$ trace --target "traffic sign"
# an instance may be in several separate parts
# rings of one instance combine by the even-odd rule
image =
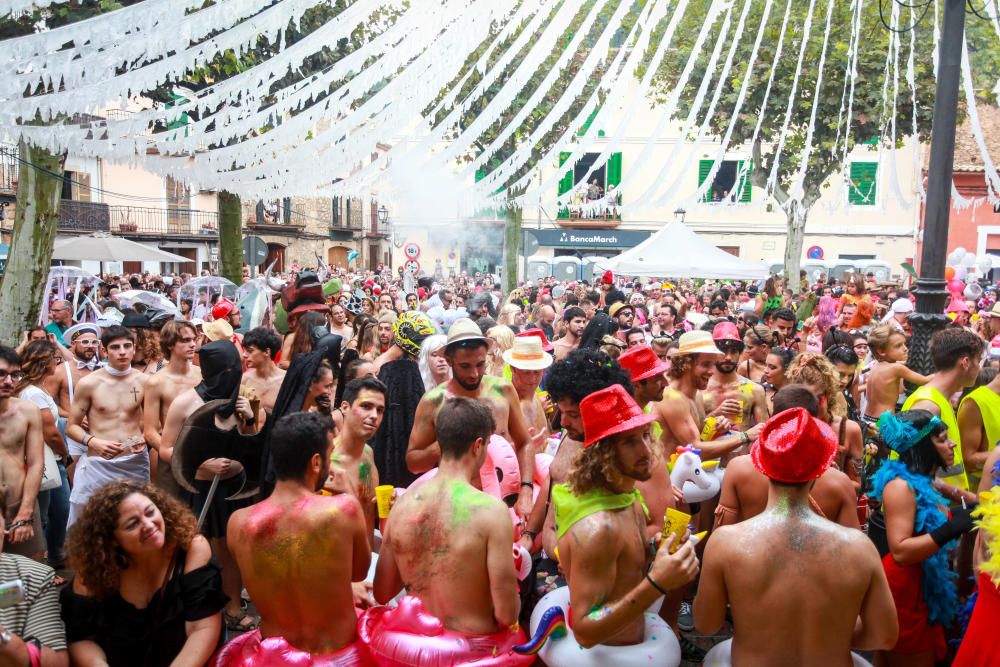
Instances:
[[[266,260],[268,252],[266,242],[258,236],[249,236],[243,239],[243,262],[251,266],[260,266]]]
[[[824,252],[821,246],[811,246],[807,251],[807,258],[814,260],[822,260],[824,257]]]
[[[417,243],[409,242],[404,247],[404,254],[407,258],[411,260],[415,260],[419,258],[421,253],[420,247]]]
[[[418,274],[420,270],[420,263],[414,259],[410,259],[405,262],[404,267],[405,271],[414,275]]]

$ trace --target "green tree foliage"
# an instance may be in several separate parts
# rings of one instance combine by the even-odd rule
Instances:
[[[823,46],[827,2],[817,0],[808,37],[804,32],[809,2],[791,0],[791,13],[780,60],[774,63],[786,3],[775,1],[756,61],[749,62],[755,33],[763,20],[764,0],[755,0],[747,21],[747,29],[735,53],[734,64],[725,80],[720,80],[721,62],[714,71],[707,71],[711,45],[698,55],[690,81],[680,95],[676,116],[683,119],[690,113],[700,81],[710,77],[710,92],[721,86],[722,93],[713,117],[705,118],[707,103],[699,111],[697,125],[706,124],[714,136],[723,137],[734,116],[738,92],[746,76],[751,77],[748,94],[736,120],[730,146],[749,147],[752,157],[751,182],[763,188],[777,158],[777,184],[772,195],[788,216],[788,238],[785,260],[786,275],[797,275],[807,213],[842,166],[845,140],[848,150],[866,142],[872,151],[878,150],[878,141],[890,142],[892,80],[889,84],[887,106],[882,93],[891,34],[880,17],[878,0],[863,3],[852,115],[838,123],[844,93],[854,20],[851,0],[835,0],[820,94],[815,97]],[[900,28],[915,30],[914,76],[916,84],[917,135],[921,141],[929,140],[934,102],[933,43],[933,14],[912,22],[909,8],[900,9]],[[655,74],[653,102],[661,105],[675,88],[707,16],[709,3],[691,3],[676,33],[675,42]],[[971,16],[966,24],[977,89],[985,98],[995,82],[1000,53],[993,27]],[[912,134],[914,110],[911,93],[904,76],[910,52],[910,35],[904,32],[899,38],[899,94],[895,109],[896,137],[899,144]],[[794,200],[789,195],[805,150],[814,101],[819,104],[801,198]],[[808,40],[784,147],[779,157],[775,155],[797,71],[799,50],[806,36]],[[706,44],[713,45],[721,32],[722,16],[715,21]],[[765,91],[772,68],[776,69],[765,111]],[[892,0],[882,0],[883,16],[888,23]],[[753,145],[749,145],[759,120],[760,130]],[[743,2],[736,2],[733,11],[740,12]],[[659,35],[665,31],[665,22],[656,28]],[[790,281],[790,287],[798,288],[798,281]],[[655,33],[651,49],[659,42]]]

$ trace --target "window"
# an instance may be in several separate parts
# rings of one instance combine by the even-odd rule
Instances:
[[[994,205],[993,209],[995,213],[1000,214],[1000,203]]]
[[[165,185],[168,214],[168,228],[172,231],[190,231],[190,190],[186,184],[167,175]]]
[[[620,188],[622,177],[622,153],[613,153],[605,164],[600,166],[593,171],[584,184],[584,178],[597,161],[600,153],[585,153],[575,164],[571,170],[567,170],[559,182],[558,193],[560,197],[572,192],[571,202],[560,207],[558,214],[559,219],[581,218],[600,219],[620,219],[620,212],[617,208],[621,205]],[[560,167],[564,166],[571,153],[563,151],[560,155]]]
[[[702,201],[707,202],[739,201],[740,202],[751,202],[750,165],[744,166],[744,161],[723,160],[716,172],[711,187],[705,191]],[[702,187],[712,170],[715,161],[702,159],[699,163],[699,171],[698,186]]]
[[[92,201],[91,190],[91,177],[89,173],[85,172],[64,171],[64,177],[61,198],[76,201],[81,201],[88,202]]]
[[[877,190],[877,162],[852,162],[850,169],[850,187],[848,195],[849,203],[861,206],[874,206],[876,202]]]

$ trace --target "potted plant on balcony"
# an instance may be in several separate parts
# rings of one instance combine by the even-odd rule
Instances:
[[[138,227],[137,223],[131,222],[122,222],[119,226],[119,231],[123,233],[127,233],[131,232],[133,233],[138,231]]]

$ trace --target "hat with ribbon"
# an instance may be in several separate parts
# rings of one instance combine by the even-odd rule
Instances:
[[[211,313],[214,319],[222,319],[228,316],[232,312],[237,309],[237,305],[231,300],[225,297],[221,297],[211,309]]]
[[[88,322],[84,322],[69,327],[62,335],[62,339],[65,345],[69,346],[78,338],[84,334],[93,333],[99,340],[101,333],[101,329],[98,325]]]
[[[752,446],[750,454],[753,465],[771,480],[791,484],[802,484],[818,478],[831,465],[837,452],[837,437],[833,430],[825,423],[813,417],[803,408],[793,408],[777,414],[766,422],[757,442]]]
[[[585,438],[583,443],[584,449],[608,437],[645,427],[657,418],[651,414],[645,414],[632,397],[621,385],[616,384],[588,395],[580,403],[580,412],[583,418]]]
[[[530,371],[547,369],[553,362],[553,356],[544,351],[541,339],[536,336],[516,336],[512,348],[503,352],[502,357],[504,362],[516,369]]]
[[[704,354],[723,355],[724,353],[716,347],[713,338],[712,333],[700,330],[695,330],[684,333],[678,340],[678,346],[669,352],[669,356],[675,356]]]
[[[546,352],[552,352],[554,349],[543,330],[535,328],[516,334],[515,338],[529,338],[534,337],[540,340],[542,349]]]
[[[669,369],[669,364],[660,360],[650,346],[645,344],[641,344],[632,347],[621,353],[617,360],[620,366],[629,372],[633,383],[664,373]]]

